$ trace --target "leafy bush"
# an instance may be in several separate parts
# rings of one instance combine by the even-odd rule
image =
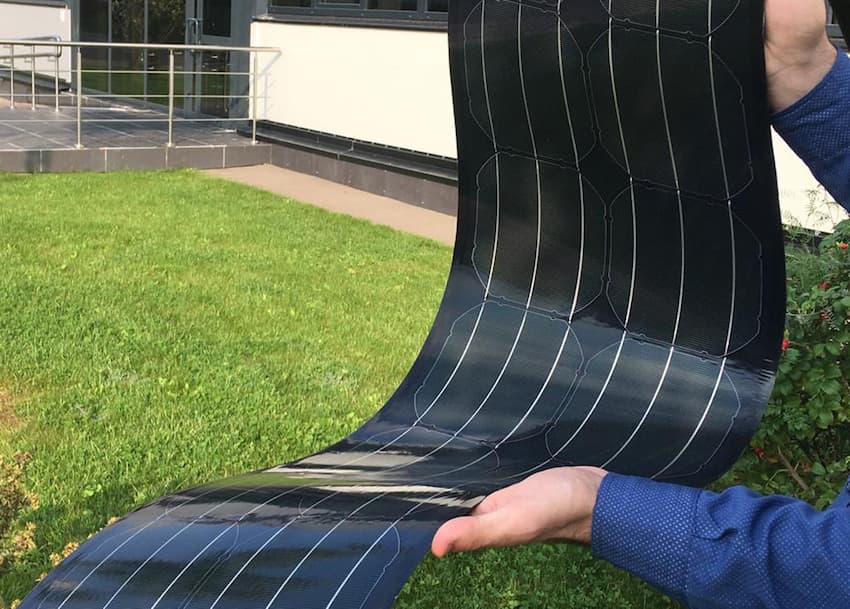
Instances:
[[[815,246],[790,249],[786,257],[788,284],[786,331],[776,384],[762,424],[752,442],[752,453],[738,463],[731,478],[751,485],[763,492],[793,494],[823,508],[833,499],[850,470],[850,315],[850,219],[837,225],[835,232]]]

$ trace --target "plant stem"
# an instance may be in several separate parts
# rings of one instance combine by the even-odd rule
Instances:
[[[777,447],[777,454],[779,458],[786,470],[804,491],[808,491],[810,487],[802,478],[784,455],[781,450],[781,449]]]

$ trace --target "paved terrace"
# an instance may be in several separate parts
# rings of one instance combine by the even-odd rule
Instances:
[[[247,128],[248,122],[221,122],[214,120],[188,120],[176,116],[173,133],[174,147],[168,147],[168,122],[166,113],[153,105],[101,105],[82,108],[82,149],[77,149],[76,107],[63,105],[57,113],[52,106],[40,106],[33,110],[28,103],[18,103],[16,109],[10,108],[8,98],[0,98],[0,171],[27,172],[54,171],[104,171],[126,169],[152,169],[170,167],[218,168],[270,162],[270,146],[263,144],[254,145],[236,132],[236,127]]]

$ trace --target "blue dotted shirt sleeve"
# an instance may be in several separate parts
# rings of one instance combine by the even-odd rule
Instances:
[[[761,496],[741,486],[718,493],[609,473],[602,483],[593,516],[592,545],[595,554],[635,574],[692,609],[834,609],[850,607],[850,482],[831,509],[821,512],[802,501],[780,496]]]
[[[850,211],[850,57],[838,51],[835,63],[820,83],[811,91],[787,109],[773,115],[772,119],[775,129],[794,151],[809,167],[814,175],[838,203]]]

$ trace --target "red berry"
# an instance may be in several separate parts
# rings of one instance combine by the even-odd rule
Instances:
[[[844,250],[848,249],[849,246],[848,243],[844,242],[838,242],[837,245],[840,249]]]
[[[829,314],[825,311],[821,311],[819,316],[821,321],[828,321],[829,319]]]
[[[831,284],[830,283],[829,281],[824,281],[819,284],[819,288],[824,290],[829,288]]]
[[[781,348],[783,352],[787,350],[789,346],[790,342],[788,338],[783,338]]]
[[[765,454],[765,452],[762,448],[758,447],[753,447],[752,450],[757,457],[759,458],[763,458]]]

